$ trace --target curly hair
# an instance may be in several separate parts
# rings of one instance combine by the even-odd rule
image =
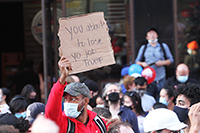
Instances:
[[[193,83],[188,83],[186,84],[178,84],[175,91],[175,95],[177,98],[177,96],[182,94],[183,95],[190,101],[190,106],[191,106],[196,103],[200,102],[200,85]]]
[[[14,126],[17,130],[18,128],[20,132],[27,132],[31,126],[31,125],[28,120],[25,120],[25,118],[21,118],[23,117],[19,118],[17,122]]]

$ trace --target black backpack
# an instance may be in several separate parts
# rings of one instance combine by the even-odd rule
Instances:
[[[166,80],[168,77],[172,77],[175,73],[175,70],[174,63],[172,63],[168,66],[165,66],[166,74]],[[163,43],[159,42],[158,42],[160,45],[164,55],[165,61],[167,59],[166,52],[163,46]],[[145,44],[145,46],[143,50],[142,57],[142,61],[141,59],[142,62],[145,61],[145,57],[144,54],[146,50],[147,46],[147,44]]]
[[[94,120],[96,124],[99,128],[101,132],[102,133],[107,133],[106,127],[105,124],[101,118],[97,115],[96,116],[93,120]],[[68,124],[67,133],[74,133],[75,131],[75,123],[73,122],[68,118]]]

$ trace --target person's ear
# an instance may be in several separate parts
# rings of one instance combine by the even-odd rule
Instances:
[[[133,85],[128,85],[128,91],[132,86]]]
[[[124,96],[123,95],[122,93],[119,93],[119,97],[120,99]]]
[[[6,99],[6,95],[3,95],[2,98],[4,101]]]
[[[148,40],[148,36],[146,36],[146,40]]]
[[[108,95],[106,95],[105,99],[108,101]]]
[[[172,95],[172,97],[167,100],[169,101],[173,101],[174,97]]]
[[[90,97],[91,99],[93,97],[92,93],[93,95],[93,91],[90,91]]]
[[[89,103],[89,98],[87,96],[84,101],[85,103],[84,102],[85,105]]]

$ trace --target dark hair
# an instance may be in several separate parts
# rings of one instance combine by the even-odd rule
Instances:
[[[182,95],[181,94],[185,96],[190,102],[190,106],[191,106],[196,103],[200,102],[200,85],[193,83],[188,83],[186,84],[178,84],[175,92],[176,98],[178,95]]]
[[[30,104],[29,97],[31,92],[36,92],[34,86],[30,84],[28,84],[24,86],[20,95],[24,97],[25,99],[26,97],[26,99]]]
[[[0,88],[2,91],[3,95],[6,95],[6,100],[5,98],[6,103],[9,103],[10,92],[9,89],[5,88]]]
[[[113,126],[112,126],[108,132],[109,133],[121,133],[120,128],[122,126],[126,127],[130,127],[132,130],[132,126],[127,122],[121,122],[117,124]]]
[[[169,98],[174,97],[174,88],[171,86],[166,86],[162,88],[165,89],[167,93],[168,97]]]
[[[169,98],[174,97],[173,101],[175,104],[175,96],[174,91],[175,91],[173,87],[171,86],[166,86],[162,88],[162,89],[166,90],[168,97]]]
[[[143,116],[147,115],[146,114],[142,107],[141,103],[141,99],[140,95],[136,92],[132,91],[127,91],[124,93],[123,100],[125,95],[129,97],[130,97],[131,101],[133,102],[134,108],[138,114],[142,115]]]
[[[155,102],[157,103],[154,103],[152,107],[154,108],[152,109],[165,108],[167,109],[167,106],[164,104],[159,102]]]
[[[25,111],[28,105],[28,103],[26,99],[22,96],[21,95],[18,95],[14,96],[11,100],[10,105],[9,103],[10,109],[10,111],[14,114],[21,111],[22,110],[24,110]]]
[[[84,81],[85,85],[87,86],[90,91],[97,92],[99,91],[99,85],[97,84],[98,83],[93,80],[88,79]]]
[[[25,120],[25,118],[21,118],[23,117],[19,118],[16,124],[15,123],[15,128],[19,129],[20,133],[24,133],[28,131],[31,126],[31,123],[30,125],[28,120]]]
[[[147,80],[143,77],[137,77],[135,80],[135,85],[139,85],[142,86],[146,84],[147,86]]]
[[[111,112],[106,108],[102,107],[96,107],[92,109],[92,111],[97,113],[98,116],[101,116],[105,118],[110,119],[112,116]]]

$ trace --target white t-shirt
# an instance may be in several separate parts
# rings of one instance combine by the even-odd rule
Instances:
[[[145,112],[146,112],[150,111],[154,103],[156,103],[156,102],[155,98],[149,95],[145,94],[141,97],[142,107]]]
[[[138,125],[140,133],[145,133],[144,130],[143,122],[145,117],[141,115],[137,116],[138,121]]]
[[[10,109],[9,111],[9,106],[6,104],[2,104],[4,105],[0,105],[0,114],[3,114],[9,112],[7,113],[11,113]]]

